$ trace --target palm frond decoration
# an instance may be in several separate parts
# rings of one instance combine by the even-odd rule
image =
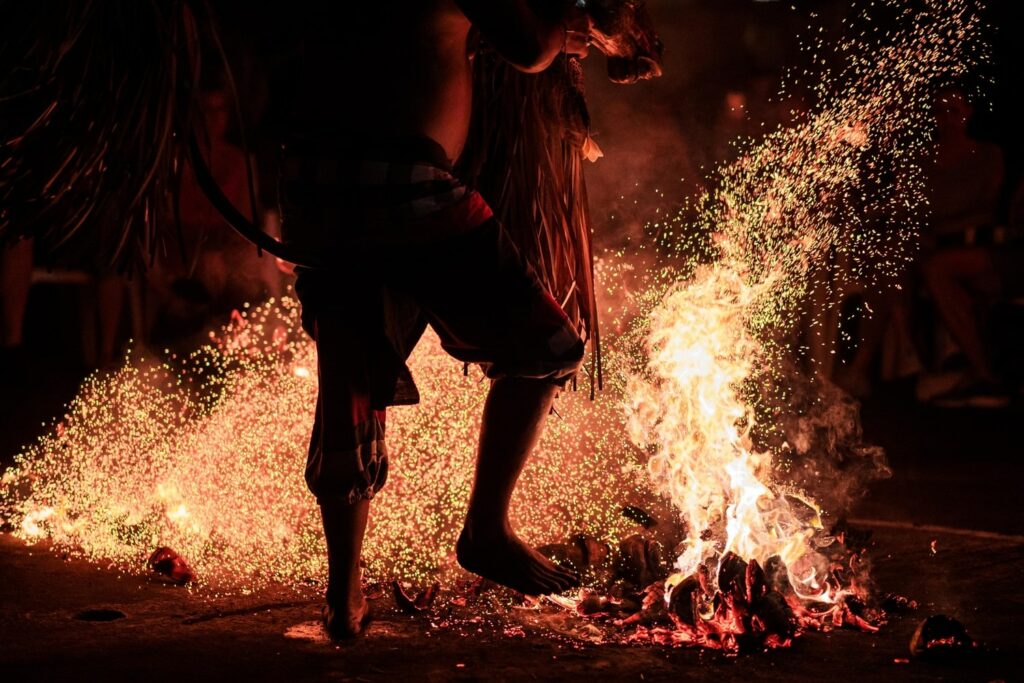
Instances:
[[[583,90],[582,66],[576,58],[560,56],[550,68],[539,74],[526,74],[518,71],[484,46],[476,54],[474,68],[474,100],[471,129],[465,150],[458,165],[462,178],[477,188],[488,201],[525,258],[533,265],[547,288],[592,345],[589,369],[592,396],[601,383],[600,339],[593,276],[593,260],[587,196],[583,172],[584,148],[589,138],[590,121]]]
[[[151,260],[173,230],[175,202],[185,151],[184,139],[196,112],[190,95],[199,73],[194,16],[181,0],[78,0],[71,2],[0,0],[0,13],[5,19],[0,71],[0,241],[32,236],[41,242],[45,252],[81,252],[92,262],[106,261],[124,270]]]

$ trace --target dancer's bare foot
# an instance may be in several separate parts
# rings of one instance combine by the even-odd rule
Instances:
[[[471,532],[468,526],[461,533],[456,550],[459,564],[468,571],[529,596],[537,596],[563,592],[579,585],[579,578],[573,573],[555,564],[524,543],[509,529],[488,533]]]
[[[369,618],[369,612],[362,586],[360,559],[362,543],[369,512],[369,500],[360,500],[353,504],[342,501],[326,501],[321,503],[321,510],[328,550],[328,587],[326,593],[327,607],[324,612],[324,625],[329,636],[334,640],[348,639],[358,636],[364,631]]]
[[[356,594],[344,601],[329,601],[324,610],[324,627],[329,637],[334,641],[352,639],[362,634],[370,620],[370,611],[368,603],[360,589]]]

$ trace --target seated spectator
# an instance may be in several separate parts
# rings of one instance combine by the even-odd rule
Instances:
[[[899,346],[900,365],[904,370],[915,367],[910,320],[915,290],[921,289],[932,300],[937,318],[962,355],[967,367],[963,373],[925,375],[918,384],[918,397],[944,405],[1000,406],[1008,403],[1008,394],[996,375],[988,348],[983,339],[981,319],[995,299],[1007,290],[1000,272],[1006,229],[996,227],[997,204],[1004,174],[1002,152],[996,145],[974,139],[967,131],[973,110],[963,92],[953,87],[938,92],[934,109],[936,127],[935,154],[926,166],[930,214],[921,235],[919,268],[902,276],[899,287],[883,291],[864,291],[865,306],[872,314],[862,317],[858,345],[851,362],[837,372],[836,382],[857,397],[870,393],[870,371],[886,334],[894,332]]]
[[[283,276],[272,257],[260,258],[255,247],[234,232],[200,189],[188,167],[184,173],[180,192],[179,209],[186,254],[171,253],[162,255],[149,275],[150,284],[157,297],[157,337],[179,336],[197,331],[208,323],[209,314],[229,311],[247,302],[256,302],[283,292]],[[205,154],[212,174],[226,197],[247,217],[252,213],[244,151],[230,141],[233,115],[230,96],[223,87],[203,91],[200,106],[204,116],[207,135]]]
[[[935,109],[937,129],[936,149],[929,186],[932,217],[922,237],[923,249],[921,271],[924,286],[935,307],[939,319],[966,361],[967,368],[956,385],[932,399],[938,404],[950,406],[998,407],[1009,403],[1009,396],[994,370],[989,350],[983,338],[981,319],[1005,288],[997,263],[1005,242],[1005,230],[996,225],[997,202],[1004,175],[1002,152],[996,145],[974,139],[967,132],[973,110],[963,93],[954,88],[940,92]]]

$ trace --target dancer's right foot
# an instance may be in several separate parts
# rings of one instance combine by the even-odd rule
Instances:
[[[530,596],[537,596],[564,592],[579,585],[579,578],[573,573],[555,564],[520,540],[513,532],[505,530],[487,534],[473,533],[468,527],[463,529],[456,547],[458,562],[463,568],[484,578]]]

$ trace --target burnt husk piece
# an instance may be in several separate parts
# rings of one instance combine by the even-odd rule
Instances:
[[[195,580],[195,574],[182,557],[169,547],[161,546],[152,553],[147,563],[151,570],[169,578],[175,583],[183,585]]]
[[[916,630],[910,642],[910,654],[916,658],[940,661],[963,658],[975,654],[978,650],[979,644],[970,636],[962,623],[946,615],[938,614],[924,619]]]

